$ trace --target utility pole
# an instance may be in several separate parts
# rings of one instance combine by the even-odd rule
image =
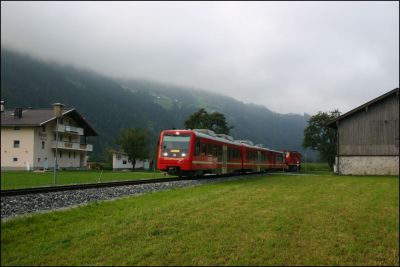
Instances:
[[[53,186],[57,185],[56,184],[56,177],[58,165],[57,157],[58,149],[58,132],[59,118],[62,116],[63,108],[64,105],[60,103],[54,103],[53,105],[52,103],[53,109],[53,113],[56,118],[56,127],[55,131],[56,135],[56,139],[55,156],[55,161],[53,177]]]

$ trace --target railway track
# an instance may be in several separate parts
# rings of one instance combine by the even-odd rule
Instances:
[[[181,178],[178,177],[166,178],[142,179],[138,180],[125,181],[103,182],[99,183],[81,184],[62,185],[56,186],[50,186],[30,188],[15,189],[1,190],[1,197],[14,196],[44,193],[65,191],[80,190],[96,188],[116,187],[120,186],[137,185],[144,184],[163,183],[179,181],[190,180],[213,179],[233,176],[237,176],[237,174],[231,174],[227,175],[215,175],[195,177],[191,177]],[[255,174],[257,173],[246,173],[240,175],[242,176]]]
[[[180,178],[176,177],[172,178],[146,179],[131,181],[110,182],[90,184],[81,184],[67,185],[52,187],[28,188],[24,189],[6,190],[1,191],[1,220],[21,215],[30,213],[51,211],[85,204],[95,201],[101,201],[142,194],[167,190],[175,188],[179,188],[195,186],[208,183],[248,178],[248,174],[240,175],[205,175],[200,177]],[[253,173],[249,175],[256,177],[261,174]]]
[[[30,194],[34,194],[54,192],[66,191],[87,189],[96,188],[112,187],[132,185],[146,184],[159,183],[188,180],[184,178],[172,177],[174,178],[165,178],[145,179],[126,181],[107,182],[84,184],[73,184],[69,185],[49,186],[43,187],[29,188],[15,189],[1,190],[1,197],[10,196],[14,196]]]

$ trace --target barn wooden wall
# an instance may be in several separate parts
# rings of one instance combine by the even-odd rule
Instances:
[[[339,156],[373,156],[384,155],[386,156],[399,155],[399,94],[394,94],[387,98],[357,112],[345,118],[339,122]]]

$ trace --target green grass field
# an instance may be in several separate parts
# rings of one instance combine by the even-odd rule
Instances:
[[[372,176],[290,175],[279,174],[241,180],[166,191],[125,198],[113,201],[97,202],[81,207],[6,221],[1,224],[1,265],[8,265],[399,265],[399,178]]]
[[[99,170],[86,170],[82,171],[58,171],[57,173],[56,184],[59,185],[85,183],[91,183],[111,181],[131,180],[135,180],[143,178],[146,179],[168,177],[172,177],[160,172],[149,172],[137,171],[133,172],[129,171],[106,171],[102,172]],[[41,172],[13,171],[9,171],[7,172],[1,172],[1,189],[13,189],[34,187],[51,186],[53,185],[53,171]],[[326,174],[330,173],[329,167],[327,163],[303,163],[301,172]]]
[[[144,172],[137,171],[133,172],[129,171],[104,171],[104,172],[92,170],[86,171],[61,171],[57,172],[56,185],[84,183],[92,183],[110,181],[135,180],[144,178],[146,179],[168,177],[172,176],[166,176],[160,172]],[[49,186],[53,185],[53,172],[50,171],[46,172],[41,172],[11,171],[9,172],[1,172],[1,189],[12,189],[34,187]]]
[[[329,168],[329,167],[328,163],[302,163],[301,166],[301,172],[309,173],[310,172],[331,172],[331,170]]]

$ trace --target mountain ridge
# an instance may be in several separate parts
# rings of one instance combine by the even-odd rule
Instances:
[[[142,127],[148,129],[154,148],[161,130],[171,128],[183,128],[185,119],[200,108],[204,108],[209,112],[219,111],[225,115],[229,124],[234,126],[231,135],[236,139],[248,139],[274,149],[282,149],[303,151],[301,144],[304,129],[309,118],[308,114],[282,114],[274,112],[262,105],[241,102],[232,97],[196,88],[189,88],[145,80],[133,80],[112,78],[84,69],[78,68],[74,66],[44,61],[28,55],[1,48],[1,100],[5,100],[8,108],[16,106],[24,107],[43,108],[48,107],[56,101],[76,108],[98,132],[100,136],[88,139],[94,146],[94,151],[90,160],[100,160],[105,158],[105,151],[110,148],[116,148],[115,139],[124,128],[133,127]]]

